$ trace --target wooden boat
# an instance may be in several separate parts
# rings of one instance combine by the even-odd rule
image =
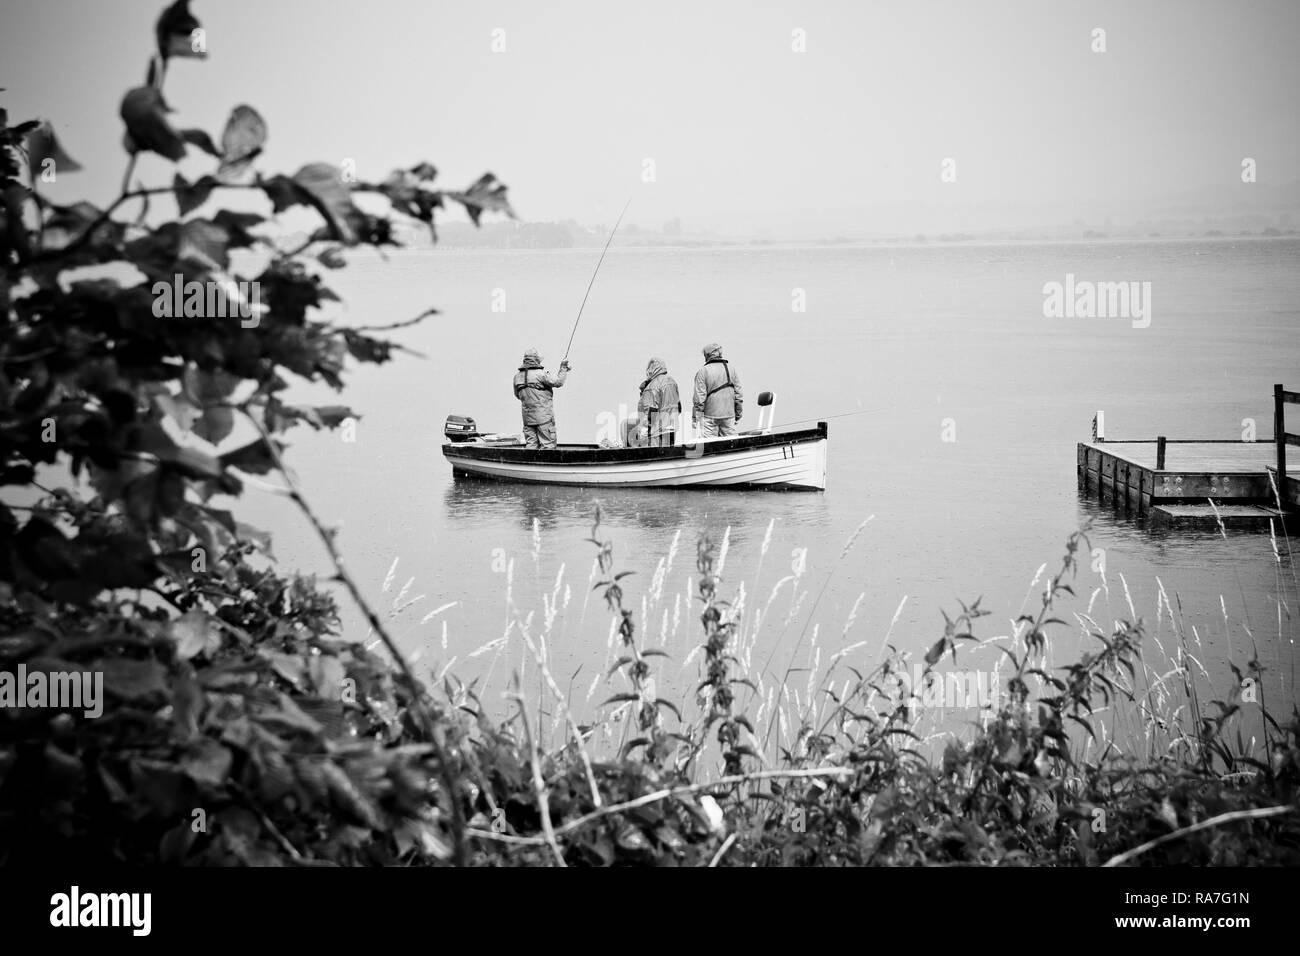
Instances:
[[[818,422],[815,428],[783,428],[761,427],[728,437],[702,438],[667,447],[605,447],[595,444],[560,444],[554,449],[527,449],[520,437],[478,433],[472,419],[450,416],[444,431],[449,440],[442,449],[456,476],[548,484],[638,488],[644,487],[797,490],[824,490],[826,485],[828,429],[826,422]]]

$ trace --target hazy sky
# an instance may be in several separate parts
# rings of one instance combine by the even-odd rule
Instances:
[[[450,187],[462,187],[486,169],[505,179],[522,218],[610,222],[629,194],[636,197],[629,219],[652,226],[679,215],[689,227],[816,229],[827,223],[894,221],[881,204],[924,203],[1011,222],[1023,207],[1101,200],[1121,204],[1212,186],[1237,187],[1243,156],[1256,159],[1260,186],[1294,183],[1300,176],[1300,1],[1142,2],[774,2],[570,0],[511,2],[404,0],[193,0],[192,9],[208,30],[209,59],[176,62],[165,87],[177,126],[201,126],[218,136],[230,107],[246,101],[263,113],[271,130],[261,169],[292,172],[305,161],[354,159],[361,178],[380,178],[390,167],[430,159]],[[59,186],[54,198],[111,199],[125,165],[118,108],[123,92],[143,82],[158,0],[3,0],[0,40],[0,100],[14,119],[51,117],[69,153],[88,168]],[[165,162],[151,158],[139,168],[147,182],[170,176]],[[957,182],[941,183],[941,161],[955,159]],[[1091,52],[1095,27],[1105,28],[1106,53]],[[211,162],[194,153],[184,167],[196,175]],[[806,53],[791,50],[795,29],[806,31]],[[646,158],[655,163],[656,182],[641,181]],[[496,29],[504,31],[505,53],[491,50]]]

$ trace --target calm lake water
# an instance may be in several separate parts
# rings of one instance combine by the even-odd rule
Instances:
[[[942,633],[942,611],[982,596],[981,636],[1007,635],[1018,612],[1038,607],[1036,572],[1058,568],[1067,535],[1092,520],[1091,546],[1104,551],[1109,598],[1088,555],[1067,611],[1087,611],[1104,623],[1127,612],[1121,573],[1139,615],[1155,620],[1160,582],[1204,643],[1199,653],[1216,681],[1251,657],[1251,634],[1271,675],[1269,689],[1292,697],[1296,592],[1285,540],[1280,570],[1267,534],[1150,534],[1078,497],[1075,473],[1076,441],[1088,439],[1093,413],[1105,409],[1108,438],[1237,437],[1251,418],[1263,440],[1272,436],[1272,384],[1300,385],[1300,241],[1242,240],[687,249],[610,248],[575,341],[569,384],[556,394],[560,441],[592,441],[635,396],[648,357],[661,356],[685,389],[699,365],[701,345],[717,339],[745,380],[750,425],[760,389],[777,393],[777,422],[830,419],[829,483],[825,494],[645,490],[616,492],[456,482],[439,450],[447,414],[470,414],[487,430],[518,431],[520,414],[509,385],[525,347],[536,345],[556,366],[599,250],[401,252],[384,261],[363,257],[329,279],[347,304],[342,321],[363,325],[392,322],[435,305],[443,314],[393,337],[425,356],[353,371],[346,399],[362,417],[353,442],[304,430],[292,436],[289,458],[323,518],[341,523],[340,542],[351,568],[386,613],[408,583],[393,627],[423,669],[485,679],[497,690],[524,654],[520,640],[471,656],[506,631],[509,598],[535,637],[546,629],[544,593],[558,598],[547,641],[554,672],[580,706],[607,667],[610,619],[591,590],[591,518],[598,500],[626,582],[638,623],[659,562],[679,543],[659,599],[648,608],[650,643],[666,645],[674,660],[657,666],[661,682],[679,692],[695,684],[695,664],[682,665],[699,632],[693,604],[685,603],[699,532],[727,539],[726,588],[745,587],[751,615],[806,549],[802,605],[787,626],[791,584],[784,584],[752,649],[752,668],[777,672],[811,663],[809,621],[819,626],[813,657],[865,641],[847,660],[859,665],[874,660],[897,612],[890,640],[904,649],[923,650]],[[1075,280],[1151,282],[1151,325],[1138,329],[1126,318],[1045,318],[1043,285]],[[241,516],[273,532],[282,565],[327,573],[322,549],[280,497],[252,492]],[[1060,628],[1057,662],[1072,658],[1080,633]],[[1278,621],[1278,571],[1290,604]],[[299,399],[331,401],[329,392],[302,389]],[[870,517],[850,552],[840,558],[847,540]],[[797,289],[803,291],[807,311],[792,311]],[[349,608],[349,632],[366,630]]]

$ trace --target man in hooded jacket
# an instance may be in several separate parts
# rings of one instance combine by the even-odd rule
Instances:
[[[696,374],[694,382],[693,419],[703,437],[728,436],[737,435],[736,424],[742,416],[743,406],[743,392],[739,376],[722,356],[721,346],[716,343],[711,343],[703,348],[705,364]]]
[[[570,368],[566,359],[560,363],[558,375],[552,376],[543,367],[538,349],[530,349],[524,354],[523,361],[513,381],[513,390],[516,398],[520,399],[523,421],[523,434],[526,446],[531,449],[556,447],[556,431],[553,404],[553,390],[564,385]]]
[[[645,380],[641,383],[638,407],[641,436],[651,446],[672,446],[675,442],[675,435],[681,406],[677,382],[667,373],[666,366],[662,359],[652,357],[647,365]]]

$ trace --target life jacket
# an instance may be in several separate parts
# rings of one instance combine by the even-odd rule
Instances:
[[[663,379],[656,396],[657,406],[647,410],[648,423],[656,434],[674,430],[681,411],[681,402],[677,384],[665,370],[642,383],[640,391],[643,399],[647,390]]]
[[[513,394],[520,401],[524,426],[537,426],[554,423],[553,401],[554,387],[540,380],[531,380],[529,372],[545,372],[541,367],[520,367],[519,371],[523,376],[523,380],[513,382]]]
[[[707,392],[705,398],[706,402],[714,394],[725,389],[730,389],[734,392],[734,386],[731,379],[728,361],[720,358],[706,360],[705,365],[712,364],[723,364],[726,377],[726,382],[712,388]]]
[[[540,382],[529,381],[528,373],[532,371],[541,371],[542,369],[527,367],[521,367],[517,370],[524,373],[524,382],[514,384],[515,397],[519,398],[519,390],[524,388],[551,393],[553,393],[553,387]]]

